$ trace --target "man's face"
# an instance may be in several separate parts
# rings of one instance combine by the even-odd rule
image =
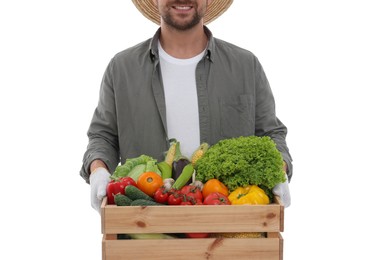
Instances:
[[[207,4],[211,1],[203,0],[155,0],[156,3],[163,22],[169,26],[178,30],[187,30],[192,28],[201,22],[207,8]]]

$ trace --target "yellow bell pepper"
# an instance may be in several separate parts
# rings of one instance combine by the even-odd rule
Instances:
[[[256,185],[247,185],[249,186],[242,187],[238,187],[237,189],[230,193],[228,197],[232,205],[238,205],[249,204],[253,205],[262,204],[269,204],[270,201],[268,196],[266,194],[263,189],[260,188]]]

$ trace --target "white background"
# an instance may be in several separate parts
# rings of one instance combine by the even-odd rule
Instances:
[[[27,1],[0,1],[0,84],[1,88],[0,103],[1,122],[0,133],[0,186],[1,199],[0,230],[1,242],[0,259],[101,259],[101,236],[99,215],[90,207],[89,187],[78,174],[87,142],[86,132],[97,102],[100,83],[107,64],[114,54],[152,36],[158,27],[141,15],[129,0],[89,1],[84,0],[44,1],[39,0]],[[305,1],[265,0],[237,0],[225,14],[209,25],[214,35],[254,52],[264,67],[276,99],[278,117],[289,127],[288,142],[294,161],[294,175],[291,183],[292,205],[285,212],[284,259],[366,259],[364,247],[365,222],[361,212],[364,208],[365,166],[365,103],[366,71],[365,9],[361,0],[309,0]]]

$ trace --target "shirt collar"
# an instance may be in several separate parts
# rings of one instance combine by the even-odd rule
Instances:
[[[159,28],[154,35],[150,42],[149,48],[150,50],[150,57],[152,61],[153,62],[158,59],[158,42],[161,31],[161,28]],[[212,62],[213,62],[214,58],[213,59],[214,53],[214,48],[215,44],[213,36],[210,30],[205,26],[204,27],[204,31],[208,38],[208,43],[205,55],[204,56]]]

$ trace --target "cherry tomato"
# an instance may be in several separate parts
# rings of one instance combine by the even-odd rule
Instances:
[[[196,200],[203,200],[203,196],[201,191],[200,188],[194,185],[186,185],[181,189],[181,193],[193,198]]]
[[[183,201],[179,204],[182,205],[193,205],[191,201],[187,200],[188,201]]]
[[[196,205],[203,205],[203,204],[202,200],[196,200],[195,203],[192,204]]]
[[[174,188],[170,188],[172,189],[169,189],[168,193],[169,191],[169,194],[181,194],[181,190],[178,190]]]
[[[171,205],[180,205],[182,201],[182,196],[178,193],[173,193],[169,195],[168,200],[168,204]]]
[[[183,201],[187,201],[190,202],[191,205],[202,204],[202,199],[197,199],[194,197],[189,195],[183,194],[182,195],[182,199]]]
[[[181,201],[180,205],[193,205],[194,201],[194,199],[193,198],[181,193],[180,196],[181,194],[182,202]]]
[[[190,192],[190,185],[186,185],[182,187],[180,191],[182,194],[186,194]]]
[[[211,193],[204,199],[203,204],[208,205],[231,205],[231,203],[226,195],[223,194],[218,192],[215,192]]]
[[[108,204],[115,204],[114,200],[114,196],[118,194],[125,194],[125,187],[129,185],[137,186],[136,182],[130,177],[122,177],[117,180],[112,180],[108,183],[107,188],[107,194]]]
[[[168,190],[167,191],[163,185],[162,187],[158,188],[156,192],[154,194],[154,200],[157,202],[162,204],[166,204],[168,202],[168,198],[170,194]]]

